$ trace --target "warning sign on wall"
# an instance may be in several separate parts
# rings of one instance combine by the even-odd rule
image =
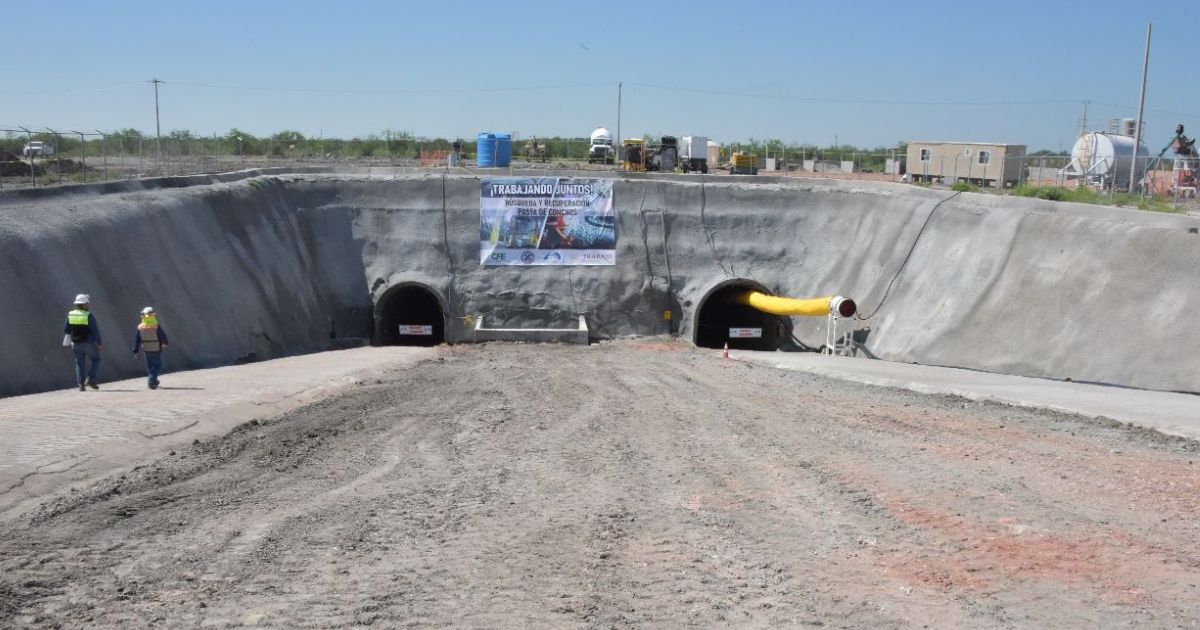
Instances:
[[[762,338],[762,328],[729,328],[729,338]]]
[[[402,335],[433,336],[433,327],[430,325],[399,325],[398,330],[399,334]]]

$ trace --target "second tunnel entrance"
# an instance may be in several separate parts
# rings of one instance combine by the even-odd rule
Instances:
[[[767,292],[765,288],[755,282],[735,280],[711,290],[700,303],[695,322],[694,342],[698,347],[723,348],[727,341],[732,349],[775,351],[790,337],[790,319],[763,312],[735,300],[736,296],[750,290]],[[754,334],[760,337],[746,336]]]

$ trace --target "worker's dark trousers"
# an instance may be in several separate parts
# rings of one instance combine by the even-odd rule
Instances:
[[[148,377],[148,386],[155,389],[159,383],[159,377],[162,367],[162,352],[155,352],[143,351]]]
[[[73,351],[75,359],[77,385],[81,385],[87,382],[96,382],[98,367],[100,363],[100,353],[95,343],[91,342],[73,343]],[[90,366],[85,365],[90,357]]]

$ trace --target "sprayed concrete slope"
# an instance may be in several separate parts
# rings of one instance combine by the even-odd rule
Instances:
[[[373,334],[373,308],[389,289],[414,283],[430,288],[447,314],[446,340],[472,341],[469,313],[508,327],[572,326],[583,313],[594,337],[675,334],[692,339],[698,307],[714,288],[734,280],[752,281],[778,294],[796,296],[842,294],[856,297],[864,314],[873,312],[919,234],[920,240],[882,308],[867,322],[866,346],[884,359],[965,367],[996,372],[1182,391],[1200,391],[1200,342],[1189,315],[1200,310],[1200,238],[1193,218],[975,194],[956,195],[895,184],[692,178],[621,178],[614,184],[618,226],[618,265],[611,267],[484,268],[478,264],[479,178],[395,172],[386,175],[281,174],[243,178],[187,178],[137,184],[0,194],[0,330],[6,339],[0,369],[0,396],[69,386],[73,381],[68,352],[60,346],[62,319],[75,292],[90,292],[107,344],[104,377],[135,376],[140,368],[128,351],[138,309],[153,303],[172,337],[171,368],[193,368],[321,350]],[[795,332],[808,343],[823,340],[822,321],[796,320]]]

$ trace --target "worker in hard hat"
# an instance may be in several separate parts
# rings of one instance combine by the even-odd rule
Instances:
[[[75,357],[76,379],[80,391],[86,391],[86,388],[99,389],[96,381],[98,368],[100,361],[100,353],[103,349],[101,333],[94,315],[90,313],[90,297],[86,294],[80,294],[75,297],[74,308],[68,313],[64,331],[68,337]]]
[[[162,353],[168,345],[167,335],[159,323],[154,308],[147,305],[141,312],[139,323],[135,332],[132,351],[136,358],[141,351],[144,355],[148,378],[148,389],[157,389],[159,385],[159,377],[162,367]]]

